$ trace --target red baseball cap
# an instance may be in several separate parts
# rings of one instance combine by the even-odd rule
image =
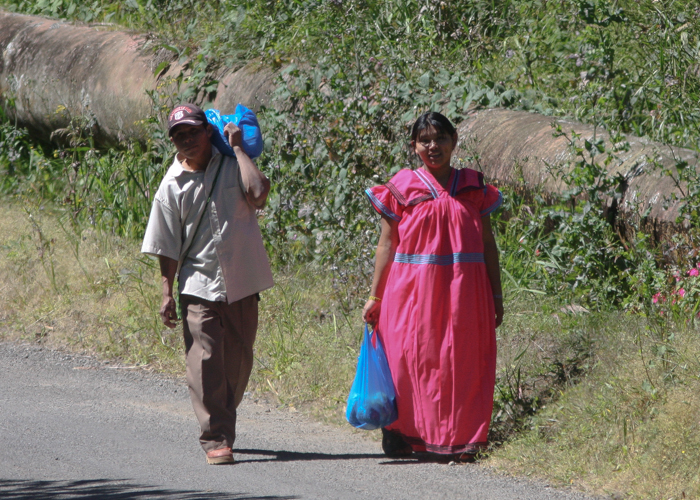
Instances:
[[[207,119],[204,111],[199,107],[194,104],[189,103],[185,103],[175,107],[170,113],[168,119],[168,135],[170,136],[174,127],[181,124],[186,124],[198,126],[207,123]]]

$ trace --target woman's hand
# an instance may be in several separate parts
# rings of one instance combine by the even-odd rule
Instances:
[[[373,327],[375,326],[378,321],[381,308],[381,303],[370,298],[366,303],[364,307],[362,316],[364,321]]]
[[[502,324],[504,313],[503,299],[499,297],[494,297],[495,315],[495,326],[498,327]]]
[[[502,324],[504,313],[502,294],[502,288],[500,276],[500,267],[498,250],[491,226],[490,217],[491,216],[487,215],[481,218],[482,224],[482,238],[484,246],[484,257],[487,273],[490,283],[492,292],[494,295],[495,318],[496,328]]]

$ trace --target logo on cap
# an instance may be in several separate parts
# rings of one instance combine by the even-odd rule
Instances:
[[[174,108],[171,112],[168,119],[168,126],[169,136],[174,126],[181,124],[199,125],[208,123],[205,113],[198,106],[189,104],[181,105]]]

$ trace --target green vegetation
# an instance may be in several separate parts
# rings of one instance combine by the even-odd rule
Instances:
[[[11,11],[66,18],[90,23],[106,22],[157,33],[164,43],[199,71],[235,66],[255,58],[274,66],[283,66],[293,58],[318,67],[331,60],[355,78],[357,94],[373,80],[390,79],[393,86],[408,83],[403,91],[412,92],[427,72],[469,74],[480,89],[471,96],[475,103],[513,106],[571,115],[584,121],[678,145],[695,145],[698,137],[698,90],[699,10],[693,2],[666,0],[518,0],[460,0],[453,2],[429,2],[418,0],[395,0],[388,2],[348,0],[239,0],[203,2],[199,0],[94,0],[86,3],[75,0],[1,0],[0,5]],[[444,86],[434,85],[431,94],[436,95]]]
[[[182,82],[182,99],[202,91],[212,99],[215,70],[254,59],[280,70],[279,86],[270,106],[259,113],[268,142],[259,163],[275,185],[261,222],[279,285],[264,296],[253,388],[273,393],[283,405],[306,406],[326,419],[339,420],[361,337],[359,309],[365,298],[378,230],[361,190],[413,162],[407,150],[407,125],[428,108],[442,111],[458,124],[472,108],[500,106],[568,116],[609,130],[614,144],[593,143],[570,137],[575,169],[561,178],[570,189],[556,200],[512,186],[502,186],[506,203],[494,220],[503,265],[507,318],[499,333],[499,365],[492,440],[496,445],[486,461],[502,469],[545,476],[592,491],[618,493],[631,498],[700,497],[697,397],[700,380],[696,321],[700,306],[700,282],[697,275],[700,178],[687,164],[668,174],[688,182],[684,211],[692,228],[665,245],[658,245],[636,227],[623,242],[597,201],[615,195],[616,183],[592,159],[617,154],[627,133],[697,150],[700,140],[700,9],[692,2],[664,0],[461,0],[453,2],[309,0],[305,1],[97,0],[86,3],[73,0],[0,0],[5,9],[90,22],[109,22],[151,32],[192,71]],[[172,153],[155,118],[169,102],[154,109],[153,136],[148,148],[98,151],[78,123],[64,133],[70,140],[61,148],[37,144],[5,118],[0,121],[0,188],[7,199],[0,243],[3,283],[0,334],[9,339],[17,328],[22,338],[88,349],[132,363],[180,371],[181,342],[158,323],[156,268],[136,253],[153,194]]]

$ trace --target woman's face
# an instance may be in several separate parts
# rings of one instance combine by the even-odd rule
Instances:
[[[440,169],[449,166],[452,154],[457,142],[457,134],[450,136],[439,132],[433,128],[429,127],[420,131],[416,140],[411,142],[411,146],[422,161],[425,166],[431,169]]]

